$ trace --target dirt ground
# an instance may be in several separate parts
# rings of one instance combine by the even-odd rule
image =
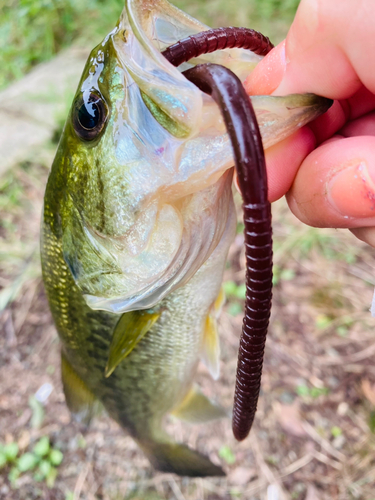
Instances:
[[[188,479],[155,472],[130,437],[105,415],[96,419],[88,430],[72,421],[65,405],[60,378],[59,344],[41,281],[38,250],[39,224],[44,188],[53,151],[52,146],[42,158],[21,164],[0,178],[0,382],[0,444],[18,443],[18,454],[13,463],[9,460],[0,470],[0,499],[107,500],[134,499],[151,500],[169,499],[184,500],[279,500],[338,500],[357,499],[370,500],[375,498],[375,320],[369,312],[375,280],[373,251],[345,231],[311,229],[302,225],[291,215],[283,201],[274,205],[275,264],[275,281],[273,309],[267,344],[259,407],[250,437],[240,444],[233,439],[230,420],[195,426],[175,421],[167,423],[168,431],[177,439],[209,455],[214,462],[221,463],[228,475],[223,479]],[[216,399],[229,409],[232,404],[237,353],[242,317],[242,285],[244,278],[243,236],[239,232],[232,247],[225,276],[228,297],[220,322],[222,350],[220,381],[214,382],[203,367],[199,370],[198,381],[206,394]],[[55,479],[47,482],[34,467],[14,478],[11,472],[23,455],[31,451],[41,437],[47,437],[53,447],[64,454]]]

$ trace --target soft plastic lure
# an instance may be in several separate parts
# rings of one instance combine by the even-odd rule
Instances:
[[[239,348],[233,416],[233,433],[237,440],[243,440],[249,433],[254,419],[259,395],[265,344],[271,308],[272,290],[272,239],[271,208],[267,196],[268,189],[264,153],[260,131],[252,104],[240,81],[232,71],[219,65],[203,64],[186,71],[184,75],[204,92],[211,95],[220,108],[232,143],[238,180],[243,199],[244,228],[246,263],[246,291],[245,312]],[[175,66],[206,53],[227,48],[244,48],[249,49],[259,55],[265,55],[274,47],[269,39],[263,35],[251,29],[230,27],[210,30],[196,34],[178,42],[164,51],[163,55]]]

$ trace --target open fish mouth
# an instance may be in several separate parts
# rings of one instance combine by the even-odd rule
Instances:
[[[164,0],[149,1],[127,0],[117,27],[91,55],[91,60],[102,68],[106,63],[106,51],[110,44],[117,63],[114,71],[122,89],[111,92],[120,96],[112,105],[112,114],[109,126],[113,127],[115,153],[117,160],[126,162],[129,185],[126,195],[130,200],[129,206],[137,206],[137,212],[149,211],[150,200],[158,205],[158,214],[169,213],[170,217],[160,217],[152,231],[138,216],[127,222],[127,231],[131,226],[134,237],[120,250],[110,234],[104,242],[89,230],[90,219],[77,214],[75,232],[82,231],[84,236],[66,236],[65,241],[64,257],[72,272],[76,283],[91,308],[117,313],[153,307],[168,294],[185,283],[209,257],[223,236],[229,222],[232,199],[230,192],[231,176],[223,174],[234,165],[232,147],[220,112],[212,98],[206,95],[182,75],[181,71],[203,62],[217,63],[231,69],[243,82],[262,57],[245,49],[227,49],[200,56],[176,68],[161,54],[164,49],[181,39],[209,28],[187,15]],[[280,97],[258,96],[252,98],[265,149],[278,142],[321,113],[326,103],[320,98],[311,94]],[[82,85],[82,92],[100,81],[100,74],[90,73]],[[156,230],[162,235],[172,231],[168,244],[159,244],[166,238],[157,238]],[[94,259],[97,269],[93,271],[93,260],[89,258],[90,251],[98,257]],[[134,258],[131,247],[143,247]],[[176,223],[169,223],[173,214]],[[104,259],[97,256],[103,250]]]

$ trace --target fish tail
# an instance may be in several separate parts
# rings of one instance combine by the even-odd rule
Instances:
[[[154,468],[160,471],[174,473],[180,476],[198,477],[215,476],[225,476],[225,473],[220,466],[213,464],[208,457],[199,453],[180,443],[159,442],[155,442],[140,443],[142,448],[147,455]]]

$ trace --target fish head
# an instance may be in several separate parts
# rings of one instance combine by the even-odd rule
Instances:
[[[164,48],[187,36],[208,28],[164,0],[126,0],[125,8],[115,29],[91,52],[76,93],[50,176],[57,181],[52,186],[61,202],[59,211],[63,256],[89,307],[117,313],[152,307],[173,290],[185,283],[207,259],[222,237],[227,226],[232,201],[231,186],[233,159],[232,150],[220,112],[212,99],[204,94],[181,74],[181,68],[175,68],[160,54]],[[264,98],[255,105],[265,137],[265,147],[277,141],[316,115],[320,104],[310,97],[294,106],[290,99],[278,106],[274,98]],[[250,51],[231,49],[195,59],[192,64],[208,61],[223,64],[231,69],[243,80],[262,58]]]

